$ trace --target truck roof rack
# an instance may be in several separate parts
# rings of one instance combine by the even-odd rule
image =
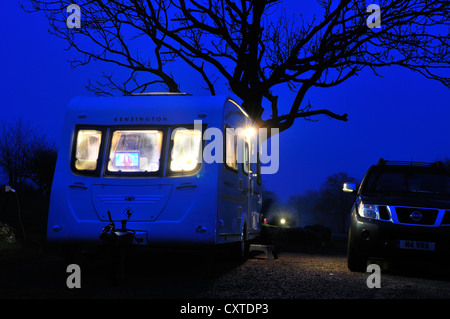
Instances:
[[[377,164],[377,166],[391,165],[406,166],[432,167],[436,167],[440,168],[443,167],[443,163],[439,161],[435,162],[424,162],[404,161],[387,161],[382,158],[380,158]]]
[[[127,96],[189,96],[193,95],[189,93],[173,92],[144,92],[140,93],[132,93]]]

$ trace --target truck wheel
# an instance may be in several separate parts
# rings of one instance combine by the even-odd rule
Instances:
[[[351,232],[350,231],[348,243],[347,258],[347,264],[350,271],[355,272],[365,272],[367,268],[367,260],[368,260],[367,256],[356,249],[354,247],[352,240]]]

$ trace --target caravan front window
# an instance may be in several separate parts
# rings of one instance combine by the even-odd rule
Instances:
[[[97,168],[98,160],[102,137],[102,132],[98,130],[84,129],[80,129],[77,134],[75,154],[75,159],[74,166],[76,170],[81,171],[87,171],[94,172]]]
[[[162,142],[163,135],[162,131],[156,130],[117,130],[113,132],[110,148],[108,164],[107,168],[108,172],[115,173],[147,173],[158,172],[160,169],[160,162]]]
[[[176,128],[172,133],[173,144],[171,154],[170,170],[173,172],[190,172],[197,168],[201,160],[202,137],[202,133],[199,129],[194,129]]]

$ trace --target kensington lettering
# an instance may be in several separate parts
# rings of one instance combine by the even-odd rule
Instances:
[[[127,122],[167,122],[167,117],[163,116],[133,116],[129,117],[116,117],[114,118],[114,122],[122,122],[120,123]]]

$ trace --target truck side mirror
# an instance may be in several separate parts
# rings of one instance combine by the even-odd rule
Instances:
[[[342,189],[344,192],[356,194],[356,184],[352,183],[344,183],[343,185],[343,189]]]

